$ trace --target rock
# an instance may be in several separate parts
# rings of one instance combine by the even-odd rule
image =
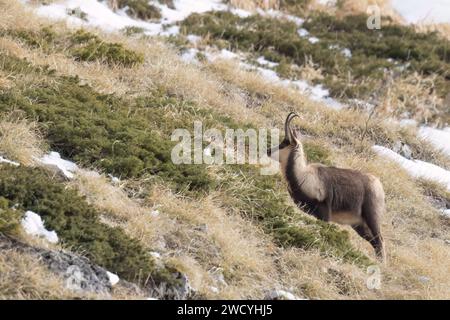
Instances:
[[[200,224],[195,227],[194,228],[195,230],[206,233],[208,232],[208,228],[207,224]]]
[[[217,284],[222,287],[224,287],[228,286],[227,282],[226,282],[223,274],[223,270],[222,268],[214,267],[209,272],[210,275],[212,279],[214,279]]]
[[[273,290],[269,292],[268,292],[264,299],[267,300],[303,300],[291,293],[283,290]]]
[[[398,153],[407,159],[412,159],[412,151],[410,147],[406,144],[400,141],[396,141],[393,146],[393,152],[394,150],[397,154]]]
[[[75,254],[59,250],[51,250],[34,247],[11,238],[4,236],[0,234],[0,250],[12,249],[30,254],[34,256],[48,266],[51,271],[63,277],[66,287],[71,290],[78,292],[88,292],[108,296],[112,288],[109,277],[106,270],[90,262],[87,258],[79,256]]]
[[[108,295],[112,288],[108,271],[90,262],[87,258],[76,255],[75,254],[61,251],[54,251],[41,249],[37,249],[37,252],[45,264],[47,264],[52,271],[63,276],[66,282],[66,287],[74,291],[95,293],[99,294]]]
[[[147,287],[151,290],[149,296],[154,297],[160,297],[160,299],[169,300],[185,300],[195,295],[195,291],[190,284],[188,277],[184,274],[177,271],[172,273],[173,279],[170,283],[166,282],[162,282],[158,284],[154,283],[149,283],[151,284]]]
[[[426,276],[419,276],[418,279],[421,283],[426,284],[430,282],[430,278]]]

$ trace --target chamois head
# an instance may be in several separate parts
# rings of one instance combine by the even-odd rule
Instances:
[[[285,123],[285,136],[283,141],[279,145],[268,150],[268,156],[277,161],[281,163],[287,162],[288,157],[291,152],[297,148],[301,143],[298,134],[296,130],[291,127],[291,122],[295,117],[299,117],[297,113],[291,112],[287,117]]]

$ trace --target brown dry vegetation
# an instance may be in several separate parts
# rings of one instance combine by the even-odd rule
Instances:
[[[380,290],[369,290],[366,285],[368,275],[363,268],[323,254],[318,251],[293,248],[285,249],[276,246],[271,238],[250,221],[239,215],[233,207],[226,207],[228,194],[219,190],[200,199],[193,199],[173,192],[164,185],[155,185],[145,199],[138,199],[126,188],[129,180],[115,186],[104,176],[83,171],[68,186],[76,189],[103,213],[103,221],[108,224],[119,226],[149,249],[161,252],[164,261],[185,272],[198,292],[206,298],[261,298],[272,288],[289,290],[301,297],[316,299],[368,299],[381,298],[404,299],[448,299],[450,295],[450,249],[446,241],[449,236],[449,224],[443,220],[424,194],[423,188],[397,166],[373,155],[369,148],[374,143],[388,145],[400,139],[415,147],[422,158],[450,168],[450,160],[416,138],[413,129],[402,129],[379,118],[372,119],[367,126],[367,115],[350,110],[334,111],[301,95],[297,91],[280,87],[267,82],[255,73],[238,69],[233,62],[219,60],[197,66],[182,62],[175,51],[161,39],[136,39],[96,31],[102,38],[122,43],[128,48],[145,53],[145,64],[130,69],[93,62],[77,62],[60,52],[50,55],[37,48],[33,49],[9,37],[0,38],[0,50],[26,59],[36,66],[48,65],[60,75],[76,75],[97,90],[122,96],[143,95],[153,89],[158,89],[182,99],[195,102],[201,107],[212,108],[239,121],[249,121],[256,127],[280,127],[287,112],[295,109],[302,117],[298,123],[310,138],[329,150],[333,164],[368,171],[380,177],[387,193],[387,212],[382,221],[388,252],[388,264],[382,267],[382,286]],[[63,288],[60,281],[40,265],[31,270],[32,258],[13,252],[1,252],[0,260],[0,298],[73,298]],[[0,151],[26,165],[30,155],[41,149],[43,144],[32,121],[2,119],[0,130],[8,128],[6,136],[12,132],[22,133],[25,142],[9,147],[12,141],[0,142]],[[0,1],[0,28],[35,29],[48,23],[27,12],[15,1]],[[369,256],[373,256],[370,246],[351,231],[351,242]],[[246,108],[248,96],[264,95],[268,96],[258,108]],[[36,80],[32,75],[15,79],[15,86],[32,85]],[[64,23],[51,24],[56,32],[63,34],[68,30]],[[220,283],[215,275],[222,269],[228,284]],[[124,293],[119,298],[135,298]],[[158,210],[160,215],[152,216],[152,210]],[[17,22],[18,15],[28,17]],[[132,181],[133,186],[139,185],[139,181]],[[220,289],[217,294],[211,287]]]

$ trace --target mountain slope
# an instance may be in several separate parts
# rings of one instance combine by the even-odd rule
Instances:
[[[83,29],[75,29],[62,22],[49,22],[15,1],[1,1],[0,75],[1,155],[21,165],[0,164],[1,173],[0,196],[4,199],[1,220],[11,221],[11,207],[17,208],[15,228],[0,226],[2,232],[38,247],[56,246],[85,255],[92,261],[141,287],[140,298],[164,296],[165,284],[178,285],[180,274],[187,277],[192,288],[191,298],[263,298],[274,289],[288,290],[300,298],[446,298],[450,296],[448,278],[450,257],[448,219],[439,214],[443,202],[450,200],[446,188],[411,177],[398,165],[373,153],[372,145],[394,148],[399,142],[407,145],[415,158],[450,169],[450,157],[421,138],[416,128],[400,126],[381,112],[370,115],[357,108],[329,108],[332,99],[343,105],[348,102],[333,93],[315,96],[311,91],[328,82],[309,80],[306,90],[299,90],[298,75],[282,71],[299,64],[305,76],[307,61],[287,61],[289,55],[269,52],[240,43],[248,39],[219,36],[213,32],[203,33],[195,24],[204,20],[183,15],[169,23],[179,23],[181,33],[161,38],[134,28],[107,34],[86,24]],[[201,120],[205,128],[280,128],[287,113],[293,109],[302,115],[297,124],[307,138],[305,144],[309,160],[332,165],[361,169],[381,177],[387,196],[387,211],[382,223],[388,250],[388,265],[381,266],[382,286],[377,291],[367,288],[367,266],[377,264],[371,248],[349,228],[323,223],[307,216],[292,204],[280,175],[261,176],[257,167],[249,165],[172,165],[170,136],[175,128],[184,128],[192,132],[194,120]],[[20,229],[20,218],[29,209],[42,216],[46,227],[56,231],[62,242],[56,245],[32,238]],[[74,161],[80,168],[69,181],[36,160],[49,150],[59,152],[63,158]],[[8,252],[0,254],[0,270],[10,269],[17,264],[24,280],[33,258]],[[244,19],[268,21],[265,39],[281,24],[292,26],[292,16],[286,13],[281,17],[228,17],[236,20],[236,27]],[[1,298],[29,298],[25,291],[10,284],[0,292]],[[45,280],[36,284],[31,297],[48,297]],[[332,77],[332,68],[313,55],[313,65],[318,64],[325,77]],[[276,80],[267,77],[269,57],[278,64]],[[71,297],[61,279],[51,283],[59,288],[60,298]],[[137,297],[114,286],[111,293],[113,298]],[[194,62],[186,62],[184,53],[196,49]],[[42,266],[42,279],[57,277]],[[139,22],[143,28],[154,28],[155,21]],[[201,16],[226,16],[232,13],[212,12]],[[438,124],[444,118],[438,111],[432,115]],[[9,272],[2,283],[13,283]],[[343,67],[341,58],[330,62]],[[254,60],[264,55],[263,66]],[[10,140],[20,134],[24,139]],[[192,38],[194,30],[201,38]],[[19,15],[28,18],[16,21]]]

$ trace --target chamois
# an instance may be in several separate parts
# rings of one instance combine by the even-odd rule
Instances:
[[[321,164],[308,164],[298,130],[294,130],[291,126],[292,119],[299,116],[291,111],[285,122],[285,137],[279,146],[268,150],[268,156],[275,160],[279,161],[282,172],[287,182],[290,195],[297,206],[306,212],[323,221],[350,225],[358,234],[372,245],[378,257],[383,261],[385,260],[385,250],[380,228],[380,220],[385,208],[385,196],[382,184],[379,179],[372,175],[353,170],[326,166]]]

